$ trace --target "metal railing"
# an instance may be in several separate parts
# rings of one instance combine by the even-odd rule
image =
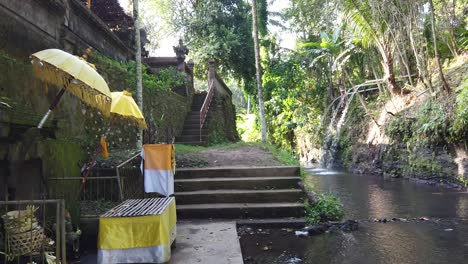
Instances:
[[[209,89],[203,104],[200,111],[200,143],[202,140],[202,130],[207,117],[210,106],[215,93],[215,87],[214,80],[212,80],[210,86],[209,84]]]
[[[110,169],[110,172],[99,170],[93,173],[94,175],[86,178],[85,184],[82,177],[62,177],[48,178],[49,182],[49,196],[53,199],[64,199],[70,202],[70,207],[79,207],[82,215],[98,215],[111,208],[123,200],[125,196],[123,185],[132,182],[134,177],[129,176],[139,173],[139,168],[122,168],[127,164],[139,157],[140,153],[136,153],[128,159],[116,166],[115,171]],[[127,178],[131,178],[131,181],[127,181]]]

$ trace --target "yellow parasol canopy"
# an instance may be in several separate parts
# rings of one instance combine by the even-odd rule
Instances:
[[[110,113],[118,115],[123,116],[134,122],[141,128],[146,129],[147,127],[144,117],[133,98],[131,93],[127,91],[120,92],[111,92],[112,101]]]
[[[35,73],[38,78],[44,81],[58,86],[69,92],[82,100],[87,104],[99,110],[105,115],[109,115],[111,103],[111,95],[109,87],[105,81],[96,71],[94,65],[86,62],[85,59],[78,57],[58,49],[49,49],[40,51],[31,55]],[[92,52],[89,48],[87,52]],[[87,53],[83,58],[87,58]]]

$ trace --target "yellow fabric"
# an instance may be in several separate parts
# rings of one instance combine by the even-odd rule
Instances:
[[[111,98],[110,89],[105,81],[96,71],[93,65],[88,63],[78,57],[58,49],[48,49],[32,54],[34,70],[37,77],[45,82],[53,84],[61,88],[65,88],[70,93],[78,97],[87,104],[101,111],[106,115],[110,114]]]
[[[123,249],[147,247],[162,245],[171,245],[171,232],[176,226],[176,209],[175,198],[161,215],[129,217],[100,217],[99,222],[98,249]]]
[[[111,113],[123,116],[135,122],[140,128],[146,129],[147,127],[144,117],[134,100],[129,92],[125,91],[121,92],[111,92],[112,101],[111,108]]]
[[[144,152],[144,170],[174,170],[175,164],[175,157],[174,152],[175,148],[173,144],[146,144],[143,146]]]

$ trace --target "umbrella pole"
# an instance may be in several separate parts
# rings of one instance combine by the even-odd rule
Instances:
[[[100,152],[100,147],[98,146],[93,156],[91,161],[88,163],[86,163],[90,165],[85,167],[85,172],[83,173],[82,180],[82,184],[80,188],[80,194],[83,189],[86,182],[87,177],[90,175],[92,168],[96,165],[96,161],[98,156]],[[109,125],[104,134],[104,136],[108,136],[107,135],[110,130],[112,122],[113,124],[114,118],[115,117],[112,117],[109,123]]]
[[[56,96],[50,106],[48,111],[46,113],[42,118],[40,122],[37,127],[39,129],[41,129],[49,117],[51,113],[56,107],[58,104],[58,103],[65,92],[66,88],[62,88]]]

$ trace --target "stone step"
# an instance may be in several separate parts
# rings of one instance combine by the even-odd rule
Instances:
[[[207,178],[185,179],[178,179],[176,176],[175,183],[175,192],[183,192],[203,190],[237,189],[254,190],[281,189],[293,189],[299,187],[300,177],[254,177],[250,178],[246,177],[238,178]]]
[[[186,118],[184,122],[184,126],[187,125],[198,125],[199,128],[200,123],[200,119],[198,118]]]
[[[200,141],[200,136],[199,134],[191,135],[184,135],[184,134],[175,138],[176,142],[188,142],[203,141],[207,141],[208,137],[207,135],[202,135]]]
[[[191,107],[191,111],[194,111],[199,112],[201,110],[202,104],[198,105],[197,103],[196,105],[192,105]]]
[[[183,131],[186,130],[200,129],[200,127],[199,123],[195,124],[184,124],[183,129]]]
[[[209,218],[216,219],[235,219],[258,218],[271,218],[294,217],[303,217],[305,213],[305,209],[303,203],[213,203],[207,204],[199,204],[177,205],[177,217],[181,219],[185,219],[189,218],[194,219],[205,219]]]
[[[198,111],[192,111],[188,113],[187,112],[187,117],[195,117],[199,118],[200,116],[200,112]]]
[[[294,176],[300,176],[300,167],[296,166],[273,166],[271,167],[242,167],[204,168],[192,168],[178,169],[176,172],[176,178],[179,179],[209,178],[214,178],[219,177],[226,178],[231,177],[235,178],[242,177],[264,177],[266,176],[271,177]]]
[[[188,135],[200,135],[200,129],[185,129],[187,130],[183,130],[181,136]],[[201,135],[207,135],[208,133],[208,129],[202,129],[201,133],[203,134]]]
[[[263,203],[286,202],[298,202],[303,201],[304,195],[301,189],[281,189],[279,190],[206,190],[186,192],[179,192],[175,194],[177,205],[188,204],[203,204],[216,203],[221,201],[224,203]]]

